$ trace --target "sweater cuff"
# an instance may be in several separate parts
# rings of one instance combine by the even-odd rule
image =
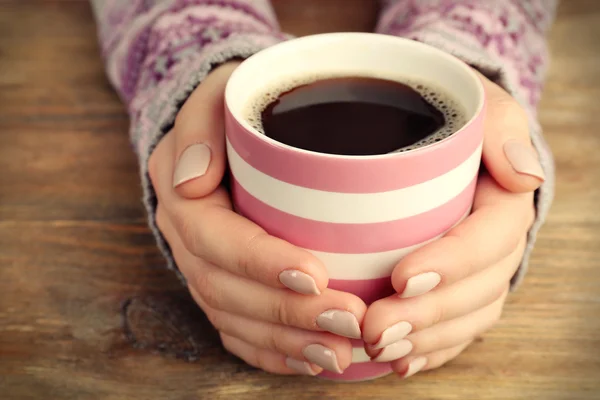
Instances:
[[[191,94],[202,81],[213,69],[226,62],[235,59],[244,59],[282,40],[281,36],[257,34],[244,34],[239,36],[233,35],[224,40],[206,47],[196,56],[191,57],[177,67],[172,79],[161,82],[155,89],[156,96],[141,108],[136,123],[132,128],[132,137],[137,138],[137,148],[143,192],[143,202],[147,212],[149,225],[160,249],[167,261],[168,266],[185,284],[185,279],[177,267],[168,244],[158,228],[156,222],[157,197],[148,173],[148,160],[157,144],[172,127],[176,116],[182,106]]]

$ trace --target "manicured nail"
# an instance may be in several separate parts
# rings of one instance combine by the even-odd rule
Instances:
[[[545,175],[538,158],[537,153],[533,147],[524,144],[517,141],[512,140],[504,143],[504,152],[509,162],[516,171],[520,173],[533,176],[542,180],[545,180]]]
[[[320,292],[313,278],[309,275],[297,270],[287,270],[279,273],[279,279],[281,283],[290,289],[294,291],[302,294],[306,294],[319,295]]]
[[[310,362],[323,368],[328,371],[335,372],[340,374],[344,371],[340,367],[338,363],[336,355],[334,351],[326,347],[319,344],[312,344],[307,346],[303,350],[303,354]]]
[[[418,357],[411,362],[406,372],[401,378],[405,379],[419,372],[426,365],[427,361],[428,360],[424,357]]]
[[[401,298],[406,298],[418,296],[428,292],[434,288],[439,284],[441,280],[441,276],[434,272],[428,272],[417,275],[411,278],[407,281],[406,286],[404,290],[400,295]]]
[[[288,357],[285,361],[287,367],[296,371],[304,375],[315,376],[316,372],[312,369],[309,363]]]
[[[211,159],[211,152],[209,147],[204,144],[195,144],[186,148],[178,160],[174,174],[173,181],[173,187],[176,187],[186,182],[204,175],[208,169]]]
[[[351,313],[346,311],[333,309],[335,310],[329,310],[324,312],[317,317],[317,325],[321,328],[332,333],[350,338],[359,339],[361,338],[361,332],[359,324],[355,316]]]
[[[408,355],[411,351],[413,347],[412,343],[407,340],[401,340],[383,348],[383,349],[372,361],[379,362],[387,362],[399,359]]]
[[[393,325],[385,330],[381,335],[379,341],[371,348],[376,349],[380,349],[393,343],[401,340],[405,338],[412,330],[412,325],[407,322],[403,321]]]

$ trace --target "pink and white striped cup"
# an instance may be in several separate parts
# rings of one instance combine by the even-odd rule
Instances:
[[[327,266],[330,288],[356,294],[368,304],[394,293],[389,277],[394,267],[403,256],[442,235],[470,212],[481,156],[483,135],[484,93],[480,80],[468,65],[448,54],[422,43],[390,36],[361,33],[337,33],[310,36],[288,41],[262,51],[243,62],[231,76],[226,89],[226,129],[228,157],[232,175],[233,200],[237,211],[269,232],[315,254]],[[373,76],[391,79],[402,77],[431,83],[453,96],[466,111],[466,125],[444,140],[411,151],[371,156],[343,156],[317,153],[296,148],[280,143],[258,132],[246,119],[247,104],[268,85],[308,74],[328,75]],[[362,340],[354,341],[353,364],[341,375],[325,372],[321,375],[327,378],[350,381],[372,379],[392,372],[389,363],[372,363],[364,350]]]

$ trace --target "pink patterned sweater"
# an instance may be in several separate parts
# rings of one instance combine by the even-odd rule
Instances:
[[[156,197],[147,174],[147,161],[153,149],[172,124],[181,105],[214,67],[232,58],[243,58],[290,37],[280,32],[276,17],[268,0],[91,0],[97,20],[100,40],[109,78],[127,107],[131,120],[130,136],[139,159],[144,198],[150,225],[170,267],[177,270],[166,244],[155,224]],[[383,0],[380,17],[376,28],[377,32],[411,38],[438,47],[462,59],[505,88],[528,112],[532,140],[539,153],[547,180],[536,194],[537,219],[529,234],[529,242],[521,267],[513,280],[513,286],[519,283],[527,270],[528,260],[538,231],[544,220],[552,201],[554,184],[554,169],[552,155],[542,135],[536,116],[536,107],[539,100],[548,59],[547,48],[544,36],[553,19],[558,0]]]

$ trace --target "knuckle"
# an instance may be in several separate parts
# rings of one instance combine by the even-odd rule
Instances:
[[[467,232],[464,224],[459,224],[448,233],[445,238],[449,243],[448,247],[454,249],[455,255],[460,255],[462,268],[462,276],[467,275],[476,269],[476,260],[479,258],[477,253],[478,249],[468,245]]]
[[[282,354],[286,354],[282,346],[281,341],[282,333],[280,327],[275,325],[271,325],[268,329],[267,335],[266,336],[267,340],[266,347],[269,349]]]
[[[432,316],[432,318],[430,326],[432,326],[436,325],[444,320],[444,310],[442,306],[438,305],[439,306],[433,307]]]
[[[444,300],[436,296],[435,300],[427,301],[421,301],[421,302],[416,309],[421,310],[429,310],[429,316],[426,321],[427,325],[426,327],[437,325],[437,324],[446,320],[446,315],[447,311],[444,305]]]
[[[523,126],[527,126],[527,118],[525,110],[511,97],[507,95],[497,96],[495,104],[497,114],[498,112],[498,117],[504,122],[509,122],[513,125]]]
[[[173,216],[173,222],[175,226],[183,244],[187,250],[196,256],[200,256],[198,249],[201,247],[198,244],[199,238],[196,237],[195,219],[185,215],[180,212],[175,212]]]
[[[301,311],[291,305],[286,296],[282,296],[280,300],[274,304],[272,311],[273,315],[273,320],[278,323],[288,326],[296,326],[301,325],[300,322],[301,318],[300,315]]]
[[[252,278],[256,278],[257,272],[253,267],[256,263],[257,255],[262,242],[266,236],[266,232],[258,231],[247,239],[244,249],[241,253],[237,261],[239,273],[245,276]]]
[[[194,281],[196,290],[198,294],[201,298],[204,303],[209,307],[214,308],[218,308],[219,304],[219,297],[217,292],[215,289],[213,274],[208,271],[204,271],[196,275]]]
[[[273,309],[273,318],[275,321],[284,325],[288,325],[290,316],[288,311],[287,302],[283,300],[280,301],[275,303]]]

